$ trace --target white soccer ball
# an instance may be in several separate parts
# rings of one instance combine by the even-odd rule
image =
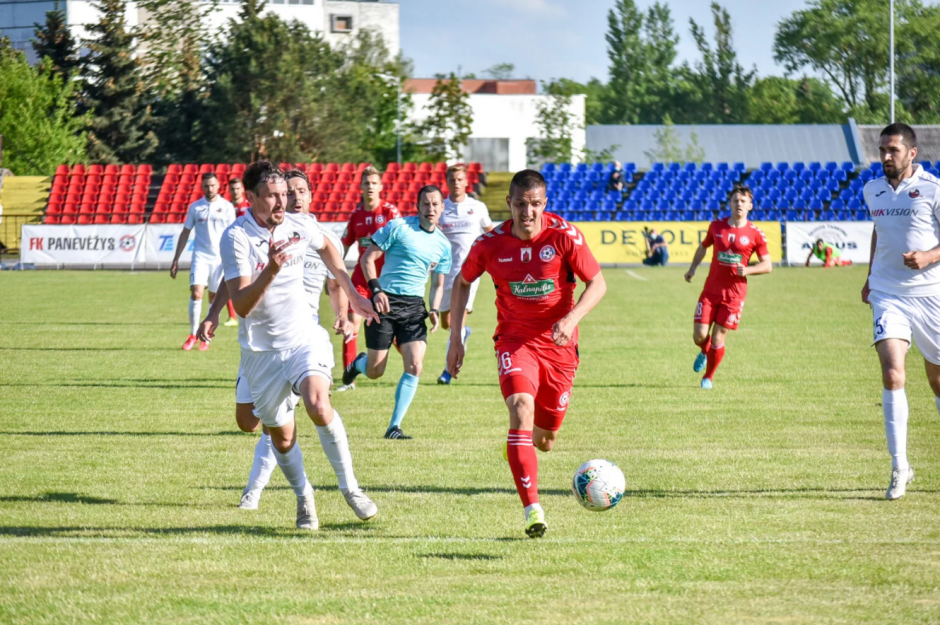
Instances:
[[[615,506],[621,499],[625,490],[625,478],[619,467],[611,462],[601,459],[594,459],[586,462],[578,468],[573,478],[572,489],[580,504],[585,508],[592,511],[605,511]]]

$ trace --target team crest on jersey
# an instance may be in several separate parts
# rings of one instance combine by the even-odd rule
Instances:
[[[908,196],[913,199],[920,197],[921,197],[921,195],[918,189],[914,189],[908,193]]]
[[[521,262],[527,262],[531,261],[532,255],[532,248],[521,248]]]
[[[556,253],[554,248],[550,245],[545,245],[540,251],[539,255],[540,259],[544,262],[549,262],[554,259]]]
[[[381,225],[385,222],[385,220],[384,216],[380,215],[375,217],[376,224]]]
[[[472,215],[474,214],[474,210],[473,208],[469,208],[467,212],[468,215]]]
[[[366,217],[365,221],[366,225],[371,225],[372,223],[372,217],[370,216],[368,217]]]
[[[298,242],[302,239],[301,235],[297,232],[296,231],[291,234],[291,236],[289,240],[291,244]]]
[[[727,236],[729,243],[733,243],[735,241],[736,235],[733,233],[731,233],[727,235]]]
[[[740,238],[740,243],[745,246],[748,245],[749,241],[750,241],[748,236],[745,235]]]

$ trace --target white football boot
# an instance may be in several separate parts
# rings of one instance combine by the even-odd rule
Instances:
[[[297,529],[316,530],[320,527],[315,507],[314,494],[312,486],[308,486],[308,489],[304,495],[297,497],[297,514],[296,525]]]
[[[892,478],[890,486],[886,493],[886,500],[896,500],[904,496],[906,491],[906,486],[914,480],[914,471],[911,466],[906,470],[894,469],[892,473]]]

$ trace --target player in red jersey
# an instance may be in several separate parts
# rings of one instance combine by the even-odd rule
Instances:
[[[362,193],[362,202],[351,215],[341,240],[344,246],[344,257],[353,244],[358,244],[360,258],[370,246],[372,234],[394,219],[401,217],[398,208],[392,204],[382,201],[380,197],[383,188],[381,175],[376,168],[370,165],[363,170],[360,186]],[[358,334],[362,319],[350,309],[349,318],[355,329],[355,334],[346,338],[343,350],[343,361],[344,369],[354,362],[358,354],[357,347]],[[352,283],[363,297],[371,298],[372,294],[365,279],[360,263],[357,263],[352,278]],[[335,390],[339,392],[355,389],[355,382],[340,386]],[[376,269],[380,276],[384,260],[380,257],[376,262]]]
[[[690,269],[685,275],[686,282],[691,282],[709,247],[714,246],[710,270],[695,311],[693,340],[701,350],[694,363],[694,372],[705,371],[701,384],[702,389],[711,389],[713,377],[725,353],[725,338],[728,331],[737,330],[747,292],[747,276],[771,273],[772,263],[764,233],[747,220],[747,216],[753,205],[753,194],[747,186],[735,186],[729,195],[728,204],[732,214],[728,219],[712,221],[704,239],[695,253]],[[755,251],[760,259],[756,265],[748,265]]]
[[[234,206],[236,210],[236,216],[241,218],[247,211],[251,205],[246,196],[242,179],[237,177],[229,178],[229,189],[231,197],[231,202]]]
[[[538,498],[538,462],[533,445],[546,453],[552,449],[570,401],[572,386],[579,360],[577,323],[595,307],[607,290],[600,267],[578,229],[546,210],[546,182],[539,172],[524,169],[513,176],[507,201],[513,217],[476,240],[453,286],[451,304],[451,337],[446,369],[456,378],[462,365],[465,350],[461,338],[471,283],[487,271],[496,283],[497,327],[494,337],[501,390],[509,411],[510,423],[506,452],[516,487],[525,509],[526,533],[531,537],[541,537],[546,530],[545,515]],[[575,304],[576,276],[587,286]]]

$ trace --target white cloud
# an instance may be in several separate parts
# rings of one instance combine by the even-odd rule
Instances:
[[[535,14],[539,16],[552,17],[563,17],[567,16],[567,12],[565,8],[548,0],[491,0],[496,4],[500,6],[515,9],[521,13]]]

